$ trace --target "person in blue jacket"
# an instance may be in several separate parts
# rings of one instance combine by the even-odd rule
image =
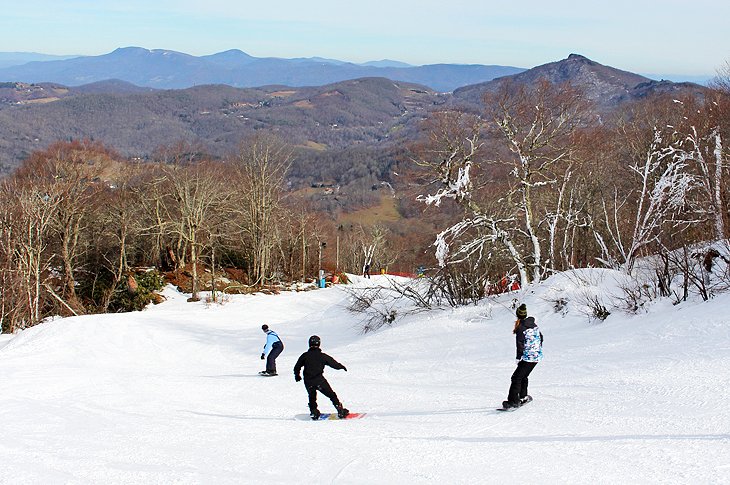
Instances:
[[[262,330],[267,336],[265,345],[261,356],[261,360],[267,359],[266,370],[260,372],[261,375],[274,376],[278,375],[276,369],[276,358],[280,355],[284,348],[283,343],[276,332],[269,329],[267,324],[262,325]],[[268,358],[265,356],[268,352]]]
[[[517,308],[516,313],[517,318],[513,332],[516,336],[516,351],[517,367],[512,376],[507,401],[503,401],[503,408],[514,408],[531,401],[532,397],[528,393],[528,377],[543,356],[542,346],[543,342],[543,336],[535,322],[534,317],[528,316],[526,305],[522,304]]]

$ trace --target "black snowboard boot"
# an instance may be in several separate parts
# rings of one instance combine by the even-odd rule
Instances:
[[[345,408],[340,404],[341,405],[336,406],[338,418],[343,419],[349,414],[349,410]]]
[[[503,401],[502,405],[504,409],[516,408],[520,406],[520,404],[516,403],[512,403],[509,401]]]
[[[310,413],[311,420],[318,420],[321,415],[321,413],[317,410],[315,410]]]
[[[524,396],[526,397],[520,398],[520,405],[523,405],[532,401],[534,399],[529,395]]]

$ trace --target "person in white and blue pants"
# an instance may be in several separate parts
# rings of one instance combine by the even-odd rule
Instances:
[[[276,332],[269,329],[267,324],[262,325],[262,330],[267,336],[266,342],[261,356],[261,360],[267,359],[266,370],[261,373],[267,375],[277,375],[276,366],[276,358],[280,355],[284,348],[283,343]],[[268,357],[265,356],[268,352]]]

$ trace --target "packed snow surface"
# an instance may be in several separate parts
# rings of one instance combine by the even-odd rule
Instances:
[[[363,336],[357,324],[363,319],[346,311],[349,295],[342,287],[268,295],[232,296],[225,304],[187,303],[186,296],[167,288],[167,301],[141,312],[58,319],[0,340],[0,483],[148,484],[329,483],[356,484],[436,483],[460,484],[493,483],[730,483],[730,296],[722,295],[703,303],[656,303],[637,316],[614,311],[604,322],[591,322],[579,308],[575,279],[560,274],[536,288],[467,307],[437,310],[396,319],[393,326]],[[348,372],[327,369],[325,375],[347,408],[369,414],[361,420],[311,422],[296,420],[295,415],[308,413],[305,388],[294,381],[292,367],[313,333],[321,336],[323,350],[348,367]],[[515,363],[512,298],[525,302],[544,334],[544,359],[529,378],[532,403],[510,414],[496,411],[505,398]],[[264,322],[284,340],[285,350],[278,360],[279,377],[260,377]],[[604,273],[595,272],[596,292],[612,292]],[[353,286],[386,284],[386,275],[365,280],[355,277]],[[333,412],[331,403],[320,395],[320,411]],[[557,311],[561,297],[568,305]]]

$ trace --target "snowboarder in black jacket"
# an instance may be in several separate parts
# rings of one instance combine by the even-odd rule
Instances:
[[[347,371],[346,367],[338,362],[330,356],[322,352],[320,348],[321,339],[316,335],[309,337],[309,350],[300,356],[294,368],[295,381],[300,382],[302,379],[300,372],[304,367],[304,384],[308,394],[309,402],[310,415],[313,420],[319,419],[320,413],[317,407],[317,390],[329,398],[336,409],[339,418],[344,418],[349,414],[349,410],[345,409],[323,375],[325,365],[329,366],[335,369],[341,369]]]

